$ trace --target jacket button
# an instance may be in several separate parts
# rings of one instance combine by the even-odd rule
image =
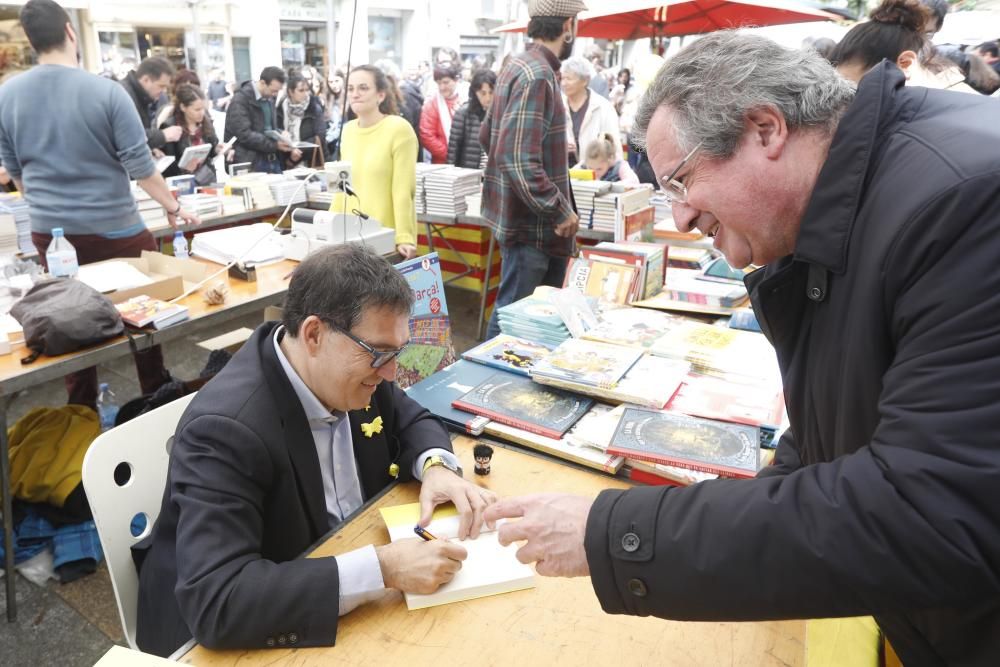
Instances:
[[[266,640],[266,645],[269,647],[274,647],[276,643],[274,638],[269,636]]]
[[[628,590],[637,597],[645,597],[648,591],[646,586],[642,580],[635,578],[628,580],[627,584]]]
[[[288,636],[288,640],[290,644],[295,644],[298,642],[299,638],[297,634],[298,633],[290,633]]]
[[[286,635],[282,634],[278,636],[278,644],[282,646],[286,645],[287,643],[287,639]]]
[[[622,538],[621,543],[624,550],[629,553],[635,552],[640,547],[640,539],[634,532],[628,532]]]
[[[823,297],[823,290],[818,287],[813,287],[809,289],[808,294],[809,298],[815,301],[820,301]]]

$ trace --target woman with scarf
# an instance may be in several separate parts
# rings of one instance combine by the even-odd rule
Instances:
[[[456,110],[464,101],[459,92],[458,81],[461,73],[456,66],[450,63],[437,65],[432,76],[437,85],[438,93],[428,98],[424,104],[419,125],[420,144],[430,152],[433,164],[443,164],[447,162],[448,154],[448,141],[451,130],[452,118]]]
[[[287,134],[292,144],[300,141],[316,144],[318,148],[295,149],[286,156],[286,167],[291,168],[298,166],[310,166],[316,158],[321,166],[325,159],[322,147],[325,141],[326,131],[326,122],[324,110],[319,98],[313,94],[309,81],[298,72],[293,72],[288,78],[285,96],[277,103],[277,127]]]

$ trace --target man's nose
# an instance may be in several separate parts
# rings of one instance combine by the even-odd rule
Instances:
[[[388,382],[395,381],[398,368],[398,357],[394,357],[392,360],[377,369],[378,375]]]
[[[698,210],[688,204],[679,202],[672,202],[672,214],[675,225],[678,231],[684,233],[689,232],[694,225],[699,214]]]

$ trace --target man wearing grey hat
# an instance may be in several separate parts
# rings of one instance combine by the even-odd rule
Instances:
[[[502,262],[499,290],[486,336],[492,338],[499,333],[497,309],[531,294],[539,285],[562,286],[568,256],[573,252],[578,222],[568,176],[566,117],[558,76],[561,62],[570,56],[576,35],[576,14],[587,9],[581,0],[529,0],[527,36],[533,40],[524,52],[511,58],[499,74],[493,102],[481,127],[479,139],[489,157],[483,189],[482,210],[500,246]]]

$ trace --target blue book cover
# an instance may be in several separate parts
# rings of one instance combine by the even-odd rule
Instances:
[[[489,421],[488,417],[478,416],[452,407],[452,402],[471,391],[482,382],[497,373],[496,369],[468,361],[460,360],[406,389],[408,396],[439,418],[451,429],[478,436]]]
[[[407,279],[414,294],[414,303],[410,320],[410,344],[398,359],[397,385],[404,388],[421,381],[454,362],[456,358],[450,327],[450,323],[440,263],[437,252],[395,264],[397,270]]]
[[[526,376],[553,348],[549,345],[502,333],[493,338],[461,354],[464,359]]]
[[[498,309],[498,316],[511,321],[518,321],[538,326],[555,332],[566,331],[566,326],[556,307],[547,301],[534,296],[529,296]]]

